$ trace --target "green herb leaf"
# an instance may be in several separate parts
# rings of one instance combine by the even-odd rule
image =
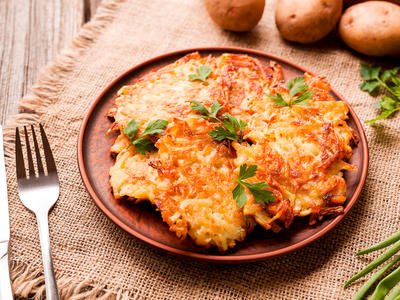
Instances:
[[[168,121],[160,119],[159,119],[149,122],[145,130],[141,135],[142,136],[151,135],[155,135],[164,131],[168,124]]]
[[[138,153],[144,155],[145,155],[146,151],[149,152],[150,152],[157,149],[155,147],[153,142],[148,138],[146,137],[142,137],[144,138],[139,138],[133,141],[132,143],[135,147]]]
[[[210,68],[206,66],[203,65],[196,69],[197,74],[190,74],[189,76],[189,80],[192,81],[198,80],[202,81],[204,85],[207,85],[207,80],[206,82],[207,77],[211,74],[213,70]]]
[[[381,78],[381,80],[385,82],[392,78],[398,78],[397,75],[400,69],[400,67],[394,67],[396,68],[386,70],[382,73]]]
[[[247,188],[253,196],[256,202],[263,205],[267,204],[271,202],[276,202],[272,192],[266,189],[270,187],[264,182],[249,183],[242,180],[254,177],[258,168],[257,165],[250,165],[248,168],[246,164],[241,165],[238,178],[233,179],[238,182],[238,183],[232,192],[233,197],[236,201],[239,207],[243,207],[247,199],[243,186]]]
[[[211,117],[211,115],[207,108],[202,104],[197,101],[193,100],[190,101],[190,102],[192,110],[199,112],[207,116],[207,117]]]
[[[240,143],[243,142],[243,128],[247,126],[246,122],[237,119],[230,114],[226,113],[221,118],[217,116],[218,113],[222,107],[219,102],[215,102],[210,106],[211,112],[203,105],[195,100],[190,101],[192,109],[203,114],[202,118],[210,118],[215,120],[219,122],[223,126],[218,126],[208,133],[214,140],[221,141],[225,139],[234,140],[232,141],[238,140]]]
[[[257,203],[264,205],[275,201],[275,199],[272,192],[268,190],[264,190],[269,187],[265,182],[261,182],[253,183],[242,182],[243,185],[250,191],[254,198]]]
[[[135,119],[132,119],[128,124],[126,128],[124,130],[124,134],[128,135],[131,140],[134,140],[135,137],[138,129],[140,126],[140,122],[136,122]]]
[[[143,156],[146,152],[150,152],[156,149],[153,142],[146,136],[149,135],[156,135],[162,132],[168,126],[168,121],[159,119],[149,122],[146,128],[142,134],[138,137],[136,137],[137,131],[140,126],[140,122],[136,122],[135,119],[132,119],[124,130],[124,134],[128,135],[131,141],[127,148],[127,150],[130,146],[134,145],[138,153],[143,154]]]
[[[397,108],[390,110],[384,110],[377,118],[365,121],[365,123],[375,123],[375,122],[380,120],[385,119],[395,112],[399,110],[400,110],[400,107],[397,107]]]
[[[256,174],[258,167],[257,165],[250,165],[247,169],[247,164],[245,163],[246,164],[242,164],[240,167],[239,173],[238,180],[242,180],[247,179],[256,175]]]
[[[219,102],[215,102],[211,105],[210,110],[211,108],[211,117],[216,118],[217,118],[217,114],[222,107],[220,103]]]
[[[289,104],[285,101],[280,93],[277,93],[277,95],[269,95],[267,96],[275,101],[274,105],[275,104],[277,106],[282,107],[289,106]]]
[[[381,67],[379,67],[369,66],[365,64],[361,64],[360,74],[363,79],[368,81],[369,80],[377,79],[379,76],[379,72],[380,74]]]
[[[283,107],[287,106],[291,107],[294,105],[309,105],[304,101],[310,100],[315,91],[307,91],[308,87],[305,82],[303,76],[299,76],[289,80],[286,85],[287,89],[288,89],[290,98],[288,102],[284,99],[280,93],[277,93],[277,95],[268,95],[268,97],[274,100],[276,106]],[[297,94],[298,96],[294,98]]]
[[[384,96],[380,101],[379,103],[381,108],[385,110],[394,110],[396,107],[398,103],[396,100],[390,97]]]
[[[234,200],[235,198],[236,200],[236,202],[241,209],[244,205],[247,199],[244,189],[242,184],[238,183],[235,188],[234,188],[232,192]]]
[[[304,101],[310,100],[312,96],[314,93],[314,91],[307,91],[300,95],[292,101],[292,106],[295,105],[302,105],[309,106],[307,105],[309,104]]]
[[[237,133],[232,133],[228,130],[225,128],[221,126],[218,126],[208,133],[213,139],[217,141],[221,141],[225,139],[233,140],[234,141],[238,139]]]
[[[290,79],[289,81],[288,79],[287,85],[286,85],[289,91],[290,98],[293,98],[296,94],[305,92],[306,91],[308,87],[305,83],[303,75],[298,77],[294,78],[294,80]]]
[[[379,102],[375,103],[374,107],[382,110],[378,117],[365,122],[372,124],[380,120],[384,119],[388,117],[400,109],[400,79],[397,74],[398,74],[400,70],[400,66],[392,69],[388,69],[382,72],[380,67],[369,66],[364,64],[361,64],[360,74],[365,81],[360,84],[360,89],[367,92],[373,96],[377,96],[379,92],[379,88],[381,87],[385,88],[388,92],[392,94],[395,98],[386,96],[382,97],[382,98]]]
[[[359,85],[360,89],[367,92],[373,96],[377,96],[377,95],[379,91],[378,86],[379,88],[380,84],[379,81],[375,80],[370,80],[372,81],[365,81],[363,82]]]

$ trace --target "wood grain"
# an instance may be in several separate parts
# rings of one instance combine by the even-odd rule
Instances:
[[[0,123],[4,124],[7,116],[17,113],[17,101],[26,94],[29,88],[37,79],[39,71],[62,49],[68,46],[83,24],[91,18],[100,2],[99,0],[0,0],[0,86]]]

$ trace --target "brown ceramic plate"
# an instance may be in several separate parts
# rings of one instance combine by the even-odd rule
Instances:
[[[286,78],[297,76],[306,70],[290,62],[265,53],[248,49],[214,47],[183,50],[165,54],[149,60],[132,68],[113,81],[100,95],[92,105],[82,125],[79,137],[78,148],[78,154],[79,166],[83,181],[90,195],[101,210],[119,226],[134,236],[147,243],[175,255],[216,262],[247,262],[261,260],[285,254],[300,248],[316,240],[331,230],[344,218],[356,201],[361,191],[367,174],[368,158],[367,142],[360,122],[351,106],[349,124],[359,137],[359,143],[355,146],[353,155],[350,162],[359,168],[357,172],[345,172],[345,177],[348,187],[344,214],[324,221],[314,226],[309,226],[307,218],[295,220],[290,229],[284,232],[277,234],[257,228],[233,249],[224,254],[220,254],[215,250],[206,250],[195,245],[190,238],[183,240],[178,239],[174,233],[170,232],[167,225],[163,222],[159,213],[147,203],[141,203],[137,205],[115,200],[112,194],[109,182],[109,170],[113,163],[109,150],[116,136],[115,132],[106,137],[106,132],[112,123],[106,118],[106,112],[112,107],[117,91],[124,85],[131,84],[143,75],[150,71],[171,63],[190,52],[198,51],[203,55],[219,55],[226,52],[247,54],[258,59],[267,65],[272,59],[283,67]],[[331,91],[336,99],[345,101],[338,93]]]

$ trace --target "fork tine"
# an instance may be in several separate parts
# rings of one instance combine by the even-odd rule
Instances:
[[[24,131],[26,143],[27,154],[28,160],[29,174],[30,178],[33,177],[35,177],[35,171],[33,163],[32,154],[31,152],[29,139],[27,131],[26,126],[24,126]]]
[[[19,131],[18,127],[16,128],[15,143],[16,163],[16,171],[17,177],[18,179],[27,177],[26,176],[23,154],[22,149]]]
[[[42,140],[43,147],[46,161],[48,173],[55,172],[56,172],[56,167],[54,159],[52,153],[47,137],[43,128],[42,124],[40,124],[39,123]]]
[[[38,144],[36,137],[35,131],[33,125],[31,125],[31,129],[33,137],[34,145],[35,148],[36,162],[37,160],[38,174],[43,176],[44,172],[42,161],[40,156],[40,152]]]

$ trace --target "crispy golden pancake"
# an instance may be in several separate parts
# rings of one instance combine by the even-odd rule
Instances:
[[[139,201],[148,200],[160,210],[163,219],[178,236],[184,238],[188,235],[199,245],[207,247],[216,246],[221,251],[234,247],[237,241],[242,241],[257,223],[266,229],[277,231],[290,226],[295,216],[309,216],[311,225],[326,215],[342,214],[347,186],[341,171],[356,169],[346,162],[352,155],[351,141],[356,138],[353,131],[346,123],[348,108],[344,102],[336,101],[329,93],[329,84],[321,78],[305,73],[304,78],[309,90],[314,92],[307,106],[278,107],[267,95],[279,92],[284,96],[288,94],[281,67],[275,63],[265,67],[256,59],[245,55],[225,54],[218,57],[202,57],[197,53],[192,53],[165,67],[149,73],[133,85],[124,87],[119,91],[115,107],[109,112],[115,121],[110,128],[121,132],[110,151],[117,154],[115,164],[110,171],[110,181],[115,197]],[[219,113],[228,113],[248,123],[244,130],[244,142],[216,142],[208,133],[218,125],[208,119],[200,119],[190,105],[191,100],[198,101],[208,108],[216,101],[223,107]],[[276,201],[263,206],[256,202],[250,192],[246,190],[247,202],[243,208],[239,208],[231,193],[237,183],[232,179],[238,176],[240,166],[245,163],[258,165],[257,174],[247,182],[263,181],[269,185]],[[162,134],[152,138],[157,149],[144,155],[137,153],[135,147],[128,147],[131,139],[122,132],[133,118],[141,123],[137,135],[143,132],[148,122],[158,119],[168,120],[168,126]],[[206,83],[187,80],[203,64],[213,69]]]

